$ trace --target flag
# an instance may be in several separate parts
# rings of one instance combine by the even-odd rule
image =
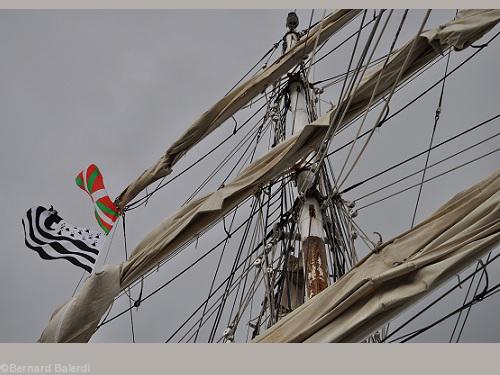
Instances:
[[[96,165],[92,164],[85,170],[80,171],[75,180],[78,187],[88,193],[91,198],[95,208],[95,217],[99,225],[106,234],[108,235],[118,217],[118,209],[110,198],[105,189],[102,175]]]
[[[104,234],[75,226],[62,219],[53,208],[47,209],[42,206],[35,206],[28,210],[22,220],[25,237],[25,243],[27,247],[37,252],[42,259],[65,259],[75,265],[82,268],[91,273],[96,260],[105,238]]]

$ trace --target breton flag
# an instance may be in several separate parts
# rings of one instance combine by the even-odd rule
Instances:
[[[103,178],[97,166],[92,163],[87,169],[80,172],[75,179],[77,186],[89,194],[95,207],[95,217],[99,225],[106,234],[108,235],[118,217],[118,209],[110,198],[105,189],[104,185]]]
[[[89,230],[85,228],[76,227],[61,218],[53,208],[47,209],[41,206],[35,206],[28,210],[22,220],[25,236],[25,243],[27,247],[37,252],[42,259],[65,259],[75,265],[91,273],[106,236],[102,233]]]

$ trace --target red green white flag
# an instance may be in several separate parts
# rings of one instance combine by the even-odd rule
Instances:
[[[99,225],[106,234],[109,234],[115,222],[118,218],[118,210],[106,191],[104,184],[102,175],[95,164],[92,164],[85,170],[80,171],[75,180],[78,187],[88,193],[95,207],[95,216]]]

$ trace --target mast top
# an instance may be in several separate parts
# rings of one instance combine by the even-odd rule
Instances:
[[[295,31],[299,24],[299,20],[297,14],[294,12],[289,12],[287,16],[286,25],[287,28],[291,31]]]

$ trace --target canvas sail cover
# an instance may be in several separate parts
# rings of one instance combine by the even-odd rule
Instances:
[[[355,17],[361,10],[342,9],[334,12],[326,17],[324,21],[311,29],[307,38],[303,38],[291,49],[274,63],[251,78],[238,86],[220,100],[208,110],[202,114],[168,150],[161,157],[156,164],[145,171],[120,194],[117,200],[118,206],[121,209],[135,197],[145,188],[157,180],[171,173],[173,165],[190,149],[222,124],[267,87],[276,82],[307,55],[314,47],[317,38],[319,44],[325,41]]]
[[[100,319],[99,313],[106,311],[117,294],[169,256],[179,246],[193,238],[205,228],[226,214],[239,203],[270,181],[287,173],[288,168],[294,165],[320,145],[331,123],[335,110],[332,110],[294,136],[281,143],[246,168],[231,182],[217,191],[192,201],[181,208],[162,223],[135,248],[129,260],[116,267],[112,267],[89,278],[81,290],[65,305],[72,308],[61,308],[53,314],[47,327],[42,334],[40,342],[52,342],[87,341],[95,330]],[[444,50],[452,46],[465,48],[493,27],[500,19],[500,11],[479,10],[481,11],[463,11],[457,19],[434,30],[428,31],[419,36],[417,46],[413,48],[410,61],[403,75],[401,81],[439,55],[439,50]],[[358,90],[353,93],[353,100],[340,127],[365,110],[379,74],[382,74],[384,85],[378,85],[377,96],[381,97],[389,91],[398,74],[398,62],[409,52],[408,43],[394,53],[389,64],[376,67],[363,81]],[[74,322],[75,316],[71,311],[77,312],[78,324]],[[103,280],[111,285],[106,287]]]
[[[253,341],[258,342],[358,342],[405,309],[490,250],[500,241],[500,169],[490,177],[469,189],[457,195],[426,220],[407,232],[386,243],[367,256],[339,280],[319,294],[296,309]]]

